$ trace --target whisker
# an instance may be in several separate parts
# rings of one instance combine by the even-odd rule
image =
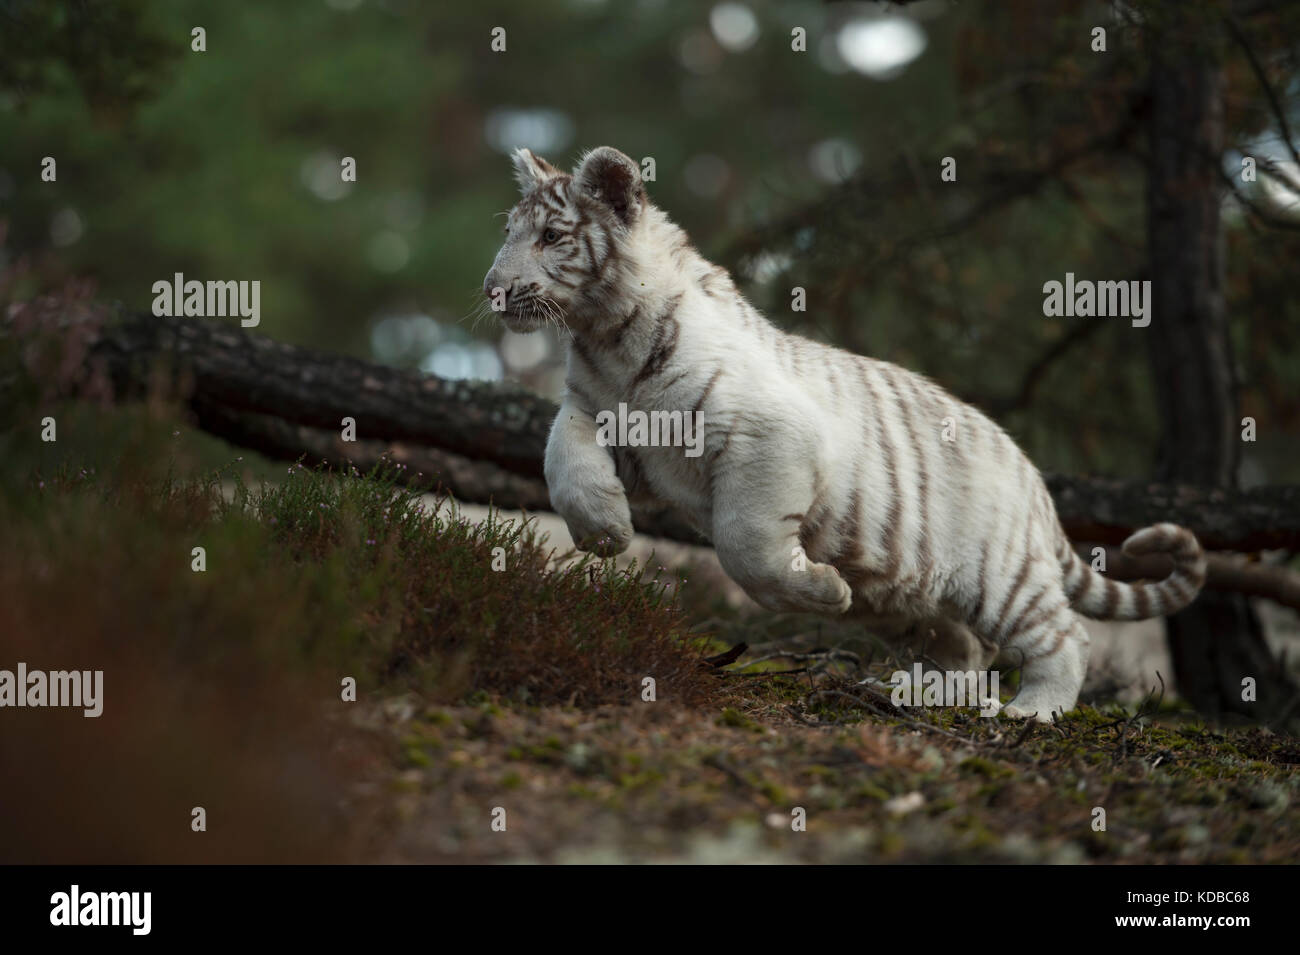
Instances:
[[[572,336],[572,332],[565,320],[565,312],[552,298],[546,297],[543,300],[547,307],[550,314],[554,316],[551,320],[558,332],[561,328]]]
[[[471,318],[481,315],[485,307],[490,308],[490,303],[486,300],[481,300],[471,307],[471,309],[457,320],[458,324],[462,323]]]

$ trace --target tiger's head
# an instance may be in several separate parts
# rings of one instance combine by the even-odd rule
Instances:
[[[525,148],[516,150],[512,158],[522,196],[505,221],[505,240],[483,282],[484,293],[510,330],[527,333],[551,321],[578,330],[618,293],[626,251],[649,206],[638,166],[631,158],[611,147],[600,147],[585,154],[571,175],[563,172]]]

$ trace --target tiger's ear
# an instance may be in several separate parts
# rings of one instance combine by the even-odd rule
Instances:
[[[574,183],[580,193],[595,199],[609,207],[624,225],[631,225],[640,214],[645,194],[639,168],[635,161],[617,149],[605,146],[592,150],[585,155],[574,172]]]
[[[523,194],[527,194],[537,186],[552,178],[562,174],[559,170],[544,159],[537,156],[528,148],[517,148],[512,155],[516,179]]]

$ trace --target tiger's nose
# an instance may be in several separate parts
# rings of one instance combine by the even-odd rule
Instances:
[[[492,298],[497,289],[501,289],[505,294],[508,297],[513,287],[513,282],[504,282],[490,271],[484,280],[483,287],[483,292],[486,297]]]

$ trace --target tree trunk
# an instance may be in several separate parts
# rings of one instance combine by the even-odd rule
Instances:
[[[1149,263],[1153,295],[1151,324],[1146,331],[1161,428],[1156,477],[1163,482],[1234,487],[1240,446],[1234,376],[1223,294],[1224,255],[1220,216],[1220,175],[1216,167],[1223,148],[1223,76],[1212,40],[1217,23],[1203,19],[1192,4],[1171,3],[1161,6],[1161,29],[1152,35],[1147,196]],[[1167,620],[1167,634],[1179,693],[1200,712],[1215,718],[1232,712],[1264,720],[1287,705],[1295,691],[1267,650],[1258,619],[1244,596],[1207,591],[1190,607]],[[1245,678],[1257,681],[1258,703],[1242,700]]]

